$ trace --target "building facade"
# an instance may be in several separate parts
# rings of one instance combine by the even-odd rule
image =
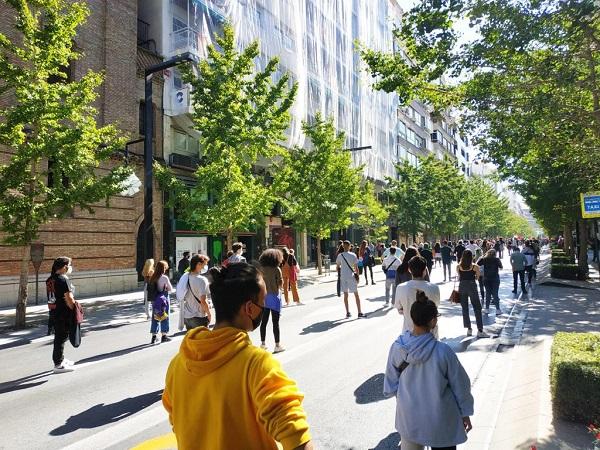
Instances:
[[[55,258],[64,255],[72,257],[75,270],[71,277],[77,296],[101,295],[134,290],[138,287],[138,269],[142,264],[141,242],[137,235],[143,220],[143,191],[131,196],[116,196],[110,199],[109,207],[104,201],[96,205],[94,214],[75,209],[69,219],[55,220],[42,227],[38,241],[44,244],[44,257],[40,270],[39,301],[45,302],[45,281]],[[86,23],[80,29],[73,43],[84,56],[71,63],[68,76],[76,80],[90,70],[105,72],[105,81],[99,89],[97,104],[99,125],[115,124],[130,141],[140,138],[144,124],[139,115],[141,102],[144,97],[144,68],[160,61],[160,57],[137,46],[137,0],[106,0],[102,2],[89,1],[90,15]],[[16,305],[22,248],[0,245],[0,306]],[[155,157],[162,158],[162,127],[159,119],[162,109],[162,80],[158,78],[154,86],[155,132]],[[162,205],[160,193],[156,190],[154,204],[155,258],[162,256]],[[0,31],[14,38],[14,11],[4,2],[0,6]],[[143,180],[143,144],[129,145],[130,161],[139,179]],[[35,302],[35,285],[34,268],[30,264],[29,303]],[[12,159],[11,148],[0,148],[0,163]],[[107,165],[123,164],[123,155],[116,155]],[[0,101],[10,102],[10,97],[4,96]]]

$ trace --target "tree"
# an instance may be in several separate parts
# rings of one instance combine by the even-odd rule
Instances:
[[[388,179],[388,193],[395,208],[394,217],[398,225],[399,230],[407,234],[411,234],[415,241],[417,233],[423,233],[424,239],[436,235],[451,235],[457,232],[462,220],[461,213],[461,199],[463,194],[465,180],[454,164],[444,160],[439,160],[431,155],[420,159],[416,167],[405,161],[397,166],[397,180]]]
[[[365,231],[365,235],[367,239],[380,239],[385,240],[388,231],[387,220],[389,216],[389,212],[385,206],[381,204],[377,196],[373,183],[367,181],[362,189],[360,196],[361,202],[358,206],[358,210],[355,223],[358,227]]]
[[[274,185],[281,198],[285,211],[284,215],[294,221],[296,228],[304,230],[317,239],[317,261],[318,273],[322,274],[321,247],[321,240],[330,236],[332,230],[344,228],[350,225],[352,213],[357,211],[357,203],[359,199],[359,187],[361,183],[360,168],[353,168],[350,155],[344,148],[344,132],[336,133],[332,119],[323,119],[320,113],[317,113],[313,123],[303,122],[302,127],[311,145],[310,149],[297,147],[290,152],[289,159],[277,173]]]
[[[492,237],[505,235],[507,228],[507,221],[509,212],[508,207],[508,201],[504,198],[498,195],[495,188],[487,182],[484,178],[479,177],[467,178],[462,204],[462,220],[461,231],[463,235],[485,237]]]
[[[570,236],[573,222],[582,222],[578,205],[578,193],[598,189],[600,182],[600,169],[596,162],[600,157],[600,148],[597,144],[600,134],[600,11],[593,0],[566,0],[557,2],[482,0],[421,0],[405,15],[398,39],[408,48],[418,79],[433,73],[462,76],[460,85],[452,90],[457,95],[455,105],[466,109],[469,115],[468,125],[480,135],[477,141],[483,154],[498,166],[500,175],[515,185],[539,220],[555,229],[558,221],[562,226],[566,237]],[[404,90],[407,81],[400,79],[406,70],[385,64],[395,55],[375,54],[370,69],[385,90]],[[469,16],[471,26],[477,29],[476,40],[458,48],[453,21]],[[586,227],[582,227],[579,263],[587,271]]]
[[[255,60],[260,53],[258,41],[253,42],[240,52],[236,50],[234,30],[228,23],[224,28],[223,36],[216,39],[220,51],[212,45],[208,45],[208,58],[200,62],[196,71],[190,68],[182,68],[184,81],[192,86],[193,119],[195,128],[201,135],[200,139],[201,165],[195,173],[197,183],[190,191],[163,167],[157,167],[162,186],[176,192],[170,203],[178,206],[184,219],[199,231],[205,231],[213,235],[223,232],[227,233],[227,246],[231,246],[234,231],[247,229],[256,223],[258,218],[268,215],[273,203],[273,196],[263,177],[257,173],[256,166],[261,158],[271,159],[284,154],[279,144],[290,122],[289,110],[293,103],[297,89],[296,83],[288,87],[289,77],[286,73],[276,82],[271,81],[278,66],[278,58],[270,59],[263,71],[255,69]]]
[[[31,242],[37,238],[40,227],[48,221],[68,216],[76,206],[93,212],[93,204],[123,190],[123,182],[131,172],[126,167],[117,167],[100,177],[97,169],[118,150],[122,148],[123,142],[114,126],[98,127],[96,123],[97,110],[92,106],[97,96],[96,89],[103,83],[101,74],[90,71],[78,81],[68,81],[64,71],[71,61],[81,57],[73,48],[73,40],[79,27],[84,23],[89,13],[85,2],[73,2],[65,0],[49,0],[25,1],[9,0],[5,2],[14,9],[15,26],[20,38],[12,42],[6,35],[0,34],[0,93],[10,99],[11,105],[0,109],[0,145],[10,148],[11,157],[6,164],[0,164],[0,229],[4,234],[3,241],[9,245],[22,247],[22,256],[15,324],[17,328],[25,327],[26,317],[28,270]]]

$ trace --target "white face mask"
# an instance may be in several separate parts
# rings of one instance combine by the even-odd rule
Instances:
[[[70,264],[68,267],[67,273],[66,271],[67,274],[71,274],[73,270],[73,268]]]

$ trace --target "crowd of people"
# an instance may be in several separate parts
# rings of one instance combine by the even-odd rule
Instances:
[[[285,350],[281,342],[280,320],[282,307],[301,303],[298,291],[299,265],[293,250],[272,248],[263,251],[256,264],[249,264],[243,256],[241,243],[235,243],[223,264],[208,270],[208,256],[186,252],[178,264],[178,280],[176,288],[171,285],[168,262],[148,260],[143,267],[145,312],[150,322],[151,345],[170,341],[170,293],[175,292],[180,308],[179,329],[187,328],[184,340],[168,369],[163,401],[179,444],[182,448],[276,448],[276,440],[286,449],[312,449],[308,422],[302,406],[303,396],[272,355]],[[491,302],[495,307],[497,315],[501,315],[499,292],[503,255],[507,250],[512,268],[515,294],[520,280],[522,293],[527,293],[525,276],[529,285],[535,279],[540,247],[537,240],[500,239],[428,242],[408,246],[392,241],[390,246],[370,244],[366,239],[357,247],[346,241],[340,241],[335,261],[338,275],[337,294],[343,295],[346,317],[351,318],[348,296],[353,293],[359,318],[367,317],[362,310],[358,287],[363,273],[366,285],[374,285],[373,269],[379,257],[385,277],[385,305],[392,305],[403,318],[402,332],[390,349],[384,381],[384,395],[397,398],[396,427],[402,439],[402,449],[452,449],[466,441],[474,408],[469,378],[452,349],[438,340],[438,309],[441,298],[439,286],[430,281],[432,270],[443,270],[444,282],[455,281],[467,336],[473,335],[469,302],[473,311],[478,338],[489,338],[483,327],[482,314],[488,314]],[[75,300],[67,275],[72,269],[71,259],[63,257],[56,259],[48,281],[49,331],[55,333],[53,357],[56,373],[74,370],[73,363],[64,358],[64,344],[67,340],[69,319]],[[260,347],[253,346],[247,333],[260,327]],[[274,345],[272,353],[267,351],[267,328],[271,320]],[[211,417],[201,416],[197,404],[212,404]],[[193,424],[204,422],[211,433],[198,433]],[[234,403],[239,413],[233,421],[229,408]],[[210,329],[213,308],[215,313],[214,327]]]

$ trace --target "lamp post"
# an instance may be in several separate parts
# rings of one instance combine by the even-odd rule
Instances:
[[[198,58],[190,52],[186,52],[161,63],[149,67],[145,69],[145,94],[144,117],[145,126],[144,143],[144,158],[145,162],[144,185],[144,225],[143,229],[144,251],[144,260],[152,258],[154,253],[153,228],[153,114],[152,101],[153,91],[152,81],[154,73],[188,62],[196,63]]]

